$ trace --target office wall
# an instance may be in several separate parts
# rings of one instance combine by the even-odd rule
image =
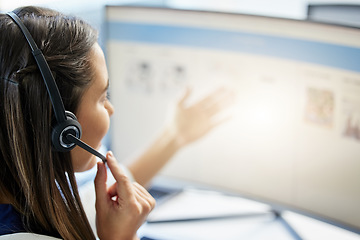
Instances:
[[[103,10],[105,5],[128,4],[134,3],[138,4],[145,3],[148,5],[163,5],[178,8],[209,10],[232,12],[237,12],[290,18],[301,19],[306,18],[308,4],[315,3],[335,3],[342,4],[346,3],[355,4],[360,4],[360,0],[347,0],[346,2],[339,0],[225,0],[219,1],[197,0],[146,0],[142,1],[136,0],[79,0],[75,1],[69,0],[16,0],[10,1],[0,0],[0,11],[4,12],[9,11],[17,7],[25,5],[39,5],[53,8],[65,13],[77,15],[88,21],[97,28],[101,28],[101,23],[103,19]]]
[[[182,8],[201,9],[221,11],[241,12],[284,17],[296,18],[300,19],[306,17],[307,4],[312,3],[336,3],[343,4],[345,2],[340,0],[225,0],[219,1],[197,0],[148,0],[144,1],[141,1],[147,4],[163,4],[174,7]],[[109,4],[113,5],[118,4],[139,3],[139,0],[79,0],[75,1],[67,0],[16,0],[10,1],[0,0],[0,11],[9,11],[17,7],[24,5],[41,5],[51,7],[64,12],[75,14],[80,14],[84,12],[98,11],[101,10],[104,5]],[[345,3],[360,4],[360,0],[348,0]]]
[[[278,16],[298,18],[303,18],[306,14],[306,7],[309,1],[310,0],[270,0],[272,1],[264,0],[225,0],[219,1],[197,0],[166,0],[154,1],[148,0],[143,2],[147,4],[159,4],[182,8],[201,9],[223,11],[234,11]],[[129,0],[120,0],[116,1],[106,0],[79,0],[75,1],[67,0],[20,0],[8,1],[0,0],[0,10],[5,11],[9,11],[19,6],[26,5],[41,5],[50,7],[69,13],[73,13],[73,14],[92,11],[99,10],[106,4],[111,4],[138,3],[141,1]]]

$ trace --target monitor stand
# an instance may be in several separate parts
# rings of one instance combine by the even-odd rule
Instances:
[[[275,210],[273,210],[273,212],[275,215],[275,220],[281,222],[281,223],[284,227],[294,238],[294,239],[298,240],[302,240],[303,239],[292,226],[287,220],[282,217],[282,215],[281,211]]]

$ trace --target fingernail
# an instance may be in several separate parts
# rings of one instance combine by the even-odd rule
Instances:
[[[109,157],[113,157],[113,155],[112,151],[108,151],[108,153],[107,153]]]

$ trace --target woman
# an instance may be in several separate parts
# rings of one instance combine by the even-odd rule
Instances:
[[[74,173],[90,169],[97,163],[96,157],[78,147],[68,152],[54,152],[51,145],[51,130],[55,120],[46,87],[26,41],[18,26],[6,15],[0,13],[0,108],[1,113],[0,128],[0,235],[22,232],[32,232],[67,239],[91,239],[95,238],[85,214],[79,196]],[[98,149],[109,127],[109,119],[114,110],[107,97],[109,81],[103,52],[97,43],[97,32],[86,23],[78,19],[63,15],[53,10],[35,7],[23,7],[13,11],[26,26],[42,51],[54,75],[66,109],[75,114],[83,129],[81,140]],[[136,232],[155,205],[155,201],[140,184],[145,185],[179,149],[202,136],[219,123],[209,120],[220,111],[222,105],[228,101],[222,90],[190,107],[185,107],[184,103],[189,93],[179,102],[175,116],[145,153],[129,165],[129,169],[139,183],[132,183],[118,164],[110,151],[106,156],[109,168],[116,181],[111,187],[106,185],[106,169],[104,163],[98,163],[98,171],[95,180],[97,233],[100,239],[137,239]],[[208,109],[205,114],[199,112],[206,105]],[[189,119],[199,119],[191,124]]]
[[[80,202],[73,171],[85,171],[96,164],[96,158],[78,148],[66,153],[52,151],[50,134],[53,118],[52,107],[44,83],[33,58],[28,45],[18,27],[7,15],[0,15],[1,29],[0,45],[1,51],[1,135],[1,164],[0,199],[3,211],[8,213],[8,219],[12,219],[3,233],[27,231],[68,239],[95,239]],[[106,97],[108,83],[104,57],[98,44],[96,31],[82,21],[64,16],[51,10],[31,7],[17,9],[15,12],[28,28],[40,48],[43,52],[56,78],[66,109],[76,114],[84,129],[83,140],[94,146],[98,147],[109,126],[109,118],[113,110]],[[137,230],[153,207],[155,203],[152,197],[138,184],[132,184],[124,175],[112,155],[108,152],[107,157],[109,167],[118,182],[107,189],[105,184],[106,174],[104,165],[100,162],[96,182],[98,223],[98,236],[102,239],[107,239],[117,235],[119,239],[134,239]],[[86,110],[90,105],[91,111]]]

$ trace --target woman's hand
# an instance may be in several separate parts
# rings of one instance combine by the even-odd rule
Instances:
[[[165,125],[152,143],[147,148],[144,152],[128,165],[128,168],[137,181],[144,186],[148,185],[152,179],[181,148],[195,141],[205,135],[216,126],[229,119],[230,115],[223,114],[225,109],[233,105],[235,96],[233,92],[224,88],[220,88],[194,103],[189,104],[188,100],[191,93],[190,89],[187,89],[183,97],[174,105],[173,111],[169,112],[169,117]]]
[[[107,157],[107,161],[109,168],[115,179],[116,183],[109,187],[106,186],[107,173],[105,164],[101,162],[98,163],[98,171],[95,179],[96,201],[95,205],[97,214],[96,219],[97,231],[98,235],[101,240],[112,239],[130,240],[137,239],[136,234],[137,230],[143,223],[148,215],[155,206],[155,200],[143,187],[136,183],[131,183],[130,181],[121,168],[120,168],[111,152],[108,152]]]
[[[188,87],[184,95],[177,103],[175,107],[175,111],[173,112],[168,125],[171,130],[175,135],[179,148],[193,142],[207,134],[212,129],[221,123],[228,119],[228,117],[219,117],[220,113],[234,103],[234,93],[224,88],[220,88],[209,94],[202,99],[187,106],[186,102],[191,94],[191,90]]]

